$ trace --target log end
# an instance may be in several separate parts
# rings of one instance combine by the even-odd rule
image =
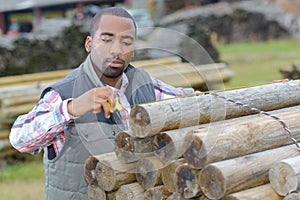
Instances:
[[[134,199],[140,200],[144,199],[144,193],[145,191],[138,183],[134,182],[136,183],[126,184],[128,185],[123,185],[116,191],[115,198],[117,200],[136,200]]]
[[[207,154],[205,146],[203,145],[203,141],[201,140],[197,137],[193,137],[193,135],[189,135],[189,136],[185,138],[185,146],[188,146],[186,150],[183,155],[183,156],[186,161],[191,167],[195,169],[199,169],[203,168],[206,164],[207,160]]]
[[[175,183],[176,192],[180,194],[180,196],[181,196],[187,199],[199,196],[202,194],[199,184],[198,177],[198,171],[193,169],[186,164],[182,164],[184,165],[179,166],[176,168],[174,181]]]
[[[272,165],[269,171],[269,180],[272,187],[280,196],[284,196],[289,192],[293,190],[296,190],[298,186],[298,180],[297,176],[295,172],[291,166],[284,162],[277,162]]]
[[[149,158],[140,159],[136,164],[136,179],[139,184],[145,189],[148,189],[153,187],[160,183],[161,183],[161,181],[160,172],[163,166],[162,164],[157,158],[153,157],[149,157]]]
[[[131,141],[131,137],[128,133],[124,132],[120,132],[115,138],[114,146],[114,150],[116,155],[120,162],[124,163],[128,163],[136,161],[138,159],[135,157],[134,150],[135,152],[134,146]]]
[[[98,163],[95,170],[96,174],[96,177],[99,187],[105,191],[111,191],[115,189],[117,189],[115,175],[111,165],[108,163],[104,161],[100,162],[98,162]]]
[[[151,119],[145,108],[141,106],[134,106],[131,111],[130,114],[129,123],[130,129],[131,131],[133,136],[141,138],[144,138],[148,136],[151,130],[150,124],[151,126]]]
[[[202,169],[199,175],[200,178],[199,179],[200,187],[205,196],[206,196],[210,199],[221,199],[226,193],[226,185],[224,176],[223,176],[221,171],[216,167],[213,165],[207,165],[206,167]]]
[[[84,174],[85,178],[89,185],[93,185],[94,186],[98,185],[98,182],[95,175],[95,170],[96,166],[99,161],[99,160],[92,156],[91,156],[85,161],[84,168]]]
[[[167,134],[163,133],[160,133],[154,136],[154,138],[153,143],[155,152],[155,156],[162,162],[166,163],[173,160],[177,158],[176,151],[174,144],[171,137]]]
[[[163,195],[162,192],[154,188],[149,188],[151,189],[146,190],[145,195],[144,193],[145,200],[152,200],[163,199]]]
[[[87,192],[88,196],[88,200],[96,200],[100,199],[102,200],[106,200],[106,195],[105,191],[104,191],[100,188],[96,186],[90,185],[88,185],[88,188]]]

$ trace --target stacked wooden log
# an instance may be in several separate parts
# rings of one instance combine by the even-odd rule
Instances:
[[[45,72],[30,74],[11,76],[0,78],[0,151],[6,152],[11,149],[8,140],[8,134],[13,123],[18,116],[26,113],[34,107],[38,101],[42,90],[47,86],[63,78],[71,72],[71,70],[58,70],[60,71]],[[224,63],[220,63],[208,65],[194,66],[191,64],[181,62],[181,58],[176,56],[170,57],[151,60],[145,60],[135,61],[131,64],[135,66],[141,66],[153,76],[175,86],[182,87],[193,87],[196,89],[200,87],[207,87],[214,88],[225,82],[229,81],[232,77],[232,72],[228,69]],[[209,74],[209,78],[205,77]],[[7,153],[2,154],[7,156]]]
[[[300,160],[300,149],[296,145],[300,137],[300,86],[300,80],[291,81],[228,91],[203,94],[198,94],[138,105],[132,108],[130,115],[130,131],[122,131],[115,137],[115,151],[111,153],[92,156],[85,162],[85,176],[89,186],[101,191],[101,195],[96,196],[96,191],[89,191],[89,199],[180,199],[203,199],[247,200],[249,199],[268,200],[291,199],[298,194],[289,192],[300,188],[300,169],[297,164]],[[251,109],[251,106],[267,112],[257,113],[257,109]],[[277,186],[281,192],[277,192]],[[241,101],[247,105],[242,105]]]

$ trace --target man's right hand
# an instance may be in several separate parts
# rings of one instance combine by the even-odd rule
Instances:
[[[88,113],[93,113],[97,114],[104,110],[105,113],[105,117],[108,118],[110,117],[110,109],[108,103],[110,104],[113,109],[115,106],[116,99],[116,95],[114,91],[109,87],[98,87],[100,88],[95,88],[90,90],[78,97],[68,102],[67,109],[68,107],[68,113],[74,117],[78,117]]]

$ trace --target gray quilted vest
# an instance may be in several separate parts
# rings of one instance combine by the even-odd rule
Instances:
[[[45,190],[46,200],[87,200],[87,183],[84,177],[84,163],[90,155],[96,155],[114,151],[113,141],[114,143],[114,137],[119,131],[123,130],[123,125],[118,112],[111,113],[110,119],[106,119],[102,113],[98,114],[88,114],[76,119],[74,123],[68,124],[66,127],[67,137],[62,150],[58,156],[53,156],[53,149],[48,147],[44,149],[44,155],[45,175],[46,179]],[[62,99],[75,98],[80,95],[96,86],[89,74],[83,68],[92,65],[89,56],[83,64],[64,79],[45,89],[41,97],[52,88],[59,92]],[[140,68],[135,68],[129,64],[125,72],[129,80],[129,84],[125,93],[131,105],[153,101],[155,100],[154,88],[150,77],[145,71]]]

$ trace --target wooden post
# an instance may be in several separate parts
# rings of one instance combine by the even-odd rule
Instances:
[[[177,167],[185,163],[186,161],[183,159],[178,159],[180,160],[176,160],[169,164],[165,167],[162,169],[162,173],[161,175],[163,184],[167,190],[173,193],[174,192],[176,192],[175,183],[175,171]]]
[[[202,193],[200,188],[198,176],[199,176],[199,170],[191,169],[193,168],[189,167],[186,163],[181,165],[176,168],[174,180],[175,184],[176,192],[181,196],[184,198],[189,199],[187,198],[199,197]]]
[[[250,197],[251,199],[252,200],[282,200],[282,196],[281,198],[272,188],[270,184],[266,184],[261,186],[260,186],[245,190],[231,194],[225,197],[224,200],[249,200]]]
[[[134,106],[130,114],[130,120],[129,122],[131,131],[129,134],[142,138],[157,134],[162,131],[186,127],[200,124],[232,118],[256,113],[253,111],[224,100],[211,94],[206,95],[191,96],[176,98],[144,104]],[[221,92],[216,93],[234,100],[265,111],[273,110],[300,104],[300,100],[299,96],[300,90],[300,80],[281,83],[277,83],[260,86]]]
[[[88,200],[106,200],[106,195],[105,191],[100,188],[100,187],[92,185],[88,185],[88,189],[87,192],[88,196]]]
[[[149,158],[144,158],[137,161],[136,166],[136,179],[139,184],[145,189],[148,189],[162,184],[161,177],[161,171],[164,166],[156,157],[147,157]]]
[[[289,192],[293,190],[300,189],[300,165],[299,167],[300,160],[300,156],[296,156],[291,158],[285,159],[281,161],[274,163],[271,167],[269,171],[269,179],[271,184],[273,188],[279,195],[284,196]]]
[[[126,184],[131,183],[136,181],[135,174],[135,164],[137,163],[130,163],[126,164],[122,163],[118,160],[116,156],[114,156],[106,159],[100,160],[97,164],[95,171],[96,177],[99,187],[105,191],[112,191],[117,189],[121,186]]]
[[[95,156],[91,156],[85,161],[84,168],[84,174],[85,178],[88,183],[89,184],[94,186],[98,185],[98,181],[97,181],[95,169],[99,161],[109,157],[114,157],[115,155],[115,153],[113,152],[110,153],[97,155]]]
[[[144,196],[145,190],[146,189],[142,188],[140,184],[136,182],[132,183],[126,185],[123,185],[117,190],[116,195],[116,200],[144,200]]]
[[[199,175],[200,185],[201,189],[205,196],[211,199],[219,199],[228,194],[247,189],[264,184],[268,183],[268,172],[272,164],[281,160],[299,155],[299,151],[294,144],[278,148],[247,155],[231,159],[213,163],[209,164],[202,169]]]
[[[212,126],[204,127],[195,131],[193,135],[188,135],[185,139],[186,143],[190,144],[183,156],[189,165],[196,169],[200,169],[209,163],[232,158],[252,153],[275,148],[289,144],[293,142],[283,127],[279,122],[268,116],[259,116],[259,117],[242,120],[236,120],[230,123],[226,123]],[[296,140],[300,140],[300,126],[299,122],[300,116],[300,108],[298,107],[294,110],[276,114],[279,117],[286,123],[292,132],[293,136]]]
[[[154,155],[164,163],[168,163],[169,162],[177,159],[181,157],[188,147],[184,145],[184,140],[185,136],[193,130],[197,130],[199,126],[191,126],[193,127],[189,127],[178,129],[162,132],[154,136],[153,144],[155,149]]]
[[[135,138],[131,137],[126,131],[121,131],[123,132],[118,133],[116,137],[115,136],[114,150],[119,160],[123,163],[127,163],[134,162],[142,158],[154,155],[154,152],[153,137],[143,139]]]

